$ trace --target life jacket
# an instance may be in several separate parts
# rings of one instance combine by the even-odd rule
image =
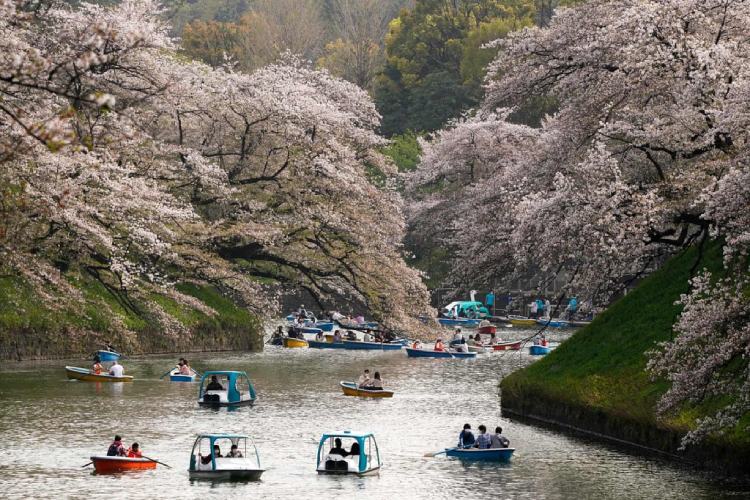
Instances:
[[[128,452],[127,457],[134,458],[141,458],[142,456],[142,452],[139,450],[138,452],[134,452],[132,449],[129,449]]]
[[[109,447],[107,452],[107,456],[118,456],[119,453],[118,453],[122,446],[122,442],[118,441],[114,441]]]
[[[444,348],[442,342],[438,341],[439,342],[436,342],[434,349],[436,351],[440,351],[444,350]]]
[[[102,365],[99,363],[95,363],[92,372],[95,374],[100,374],[102,370]]]

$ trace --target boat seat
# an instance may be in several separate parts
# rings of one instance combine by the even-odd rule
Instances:
[[[337,471],[348,471],[349,467],[347,461],[343,460],[339,461],[335,461],[336,472]]]

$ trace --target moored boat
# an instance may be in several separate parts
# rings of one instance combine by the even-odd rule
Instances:
[[[157,465],[156,461],[150,459],[140,458],[121,457],[111,456],[91,456],[90,459],[93,464],[96,471],[100,473],[105,472],[115,472],[132,470],[155,469]]]
[[[462,318],[450,319],[452,318],[439,318],[438,320],[439,324],[447,326],[462,326],[468,328],[473,328],[477,326],[481,323],[481,320]]]
[[[491,344],[484,346],[492,349],[497,351],[504,350],[521,350],[523,341],[511,341],[509,342],[502,342],[495,344]]]
[[[397,343],[364,342],[358,341],[343,340],[343,342],[345,349],[356,350],[399,350],[403,348],[403,344]]]
[[[288,337],[284,337],[282,340],[283,346],[289,348],[305,348],[309,346],[308,342],[306,340]]]
[[[363,388],[359,388],[356,383],[341,381],[340,384],[344,394],[350,396],[370,397],[381,398],[391,398],[395,392],[382,389]]]
[[[557,318],[557,319],[541,318],[536,320],[536,324],[544,326],[545,325],[552,327],[567,327],[571,326],[569,321]]]
[[[101,361],[106,361],[108,362],[118,360],[121,358],[120,354],[116,352],[107,350],[98,350],[97,355]]]
[[[509,315],[508,318],[511,324],[522,325],[535,325],[536,321],[535,319],[522,316]]]
[[[343,342],[317,341],[309,340],[307,341],[309,348],[326,349],[344,349],[345,347]]]
[[[415,349],[406,347],[405,349],[409,357],[420,357],[443,358],[474,358],[478,355],[475,353],[461,353],[453,351],[438,351],[427,349]]]
[[[188,472],[191,479],[227,480],[258,480],[266,469],[262,468],[257,448],[250,436],[224,434],[220,435],[200,435],[195,441],[191,455]],[[227,456],[234,446],[241,456]],[[218,448],[219,454],[214,453]]]
[[[549,353],[550,352],[550,348],[545,346],[537,345],[533,345],[529,347],[529,354],[532,355],[544,355]]]
[[[482,334],[491,334],[496,333],[497,327],[494,325],[488,325],[490,326],[485,326],[477,328],[476,332]]]
[[[382,464],[377,442],[370,432],[338,431],[323,434],[319,444],[317,458],[317,465],[316,469],[319,474],[328,474],[341,475],[350,474],[364,476],[378,474]],[[349,447],[349,451],[344,455],[335,452],[336,440],[341,440],[342,448]]]
[[[256,393],[245,372],[229,371],[209,371],[204,374],[200,385],[198,402],[200,406],[217,407],[241,406],[252,405],[257,398]]]
[[[92,371],[87,369],[75,367],[65,366],[67,379],[76,380],[102,382],[133,382],[133,376],[125,376],[125,375],[118,377],[104,373],[96,374]]]
[[[515,450],[514,448],[495,448],[487,449],[465,448],[463,449],[455,449],[446,451],[446,456],[457,457],[470,460],[499,461],[506,461],[511,458]]]

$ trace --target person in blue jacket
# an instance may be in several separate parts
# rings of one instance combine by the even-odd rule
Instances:
[[[471,426],[467,422],[464,427],[460,434],[458,446],[461,447],[465,447],[469,446],[474,445],[475,441],[475,437],[471,431]]]

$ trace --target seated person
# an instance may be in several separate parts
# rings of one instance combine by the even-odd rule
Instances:
[[[482,341],[481,336],[478,332],[474,337],[475,345],[480,346],[482,345]]]
[[[211,453],[205,456],[199,453],[199,456],[201,460],[201,463],[205,465],[211,463],[212,459]],[[214,448],[214,453],[213,453],[215,458],[222,458],[219,445],[215,444],[213,450]]]
[[[219,391],[224,390],[223,386],[220,384],[216,375],[212,375],[211,381],[206,388],[206,391]]]
[[[359,387],[364,387],[370,383],[370,374],[369,369],[364,369],[364,374],[360,376],[357,383]]]
[[[127,452],[124,447],[120,436],[116,435],[113,442],[110,445],[107,452],[107,456],[116,456],[123,457],[127,455]]]
[[[181,375],[187,375],[187,376],[191,375],[191,369],[187,360],[183,358],[181,358],[179,365],[178,363],[179,373]]]
[[[342,336],[340,330],[336,330],[334,333],[333,340],[336,343],[341,343],[342,341]]]
[[[351,446],[349,453],[348,451],[348,456],[351,457],[359,457],[361,452],[360,451],[360,446],[358,442],[354,442]]]
[[[507,437],[503,436],[501,427],[496,427],[495,434],[490,436],[491,439],[490,448],[508,448],[510,443]]]
[[[124,371],[123,366],[119,365],[117,361],[113,361],[113,365],[111,366],[109,371],[109,375],[116,377],[121,377],[124,375]]]
[[[325,341],[325,336],[322,330],[316,334],[315,339],[316,341],[321,342]]]
[[[491,436],[487,432],[486,426],[480,424],[479,429],[480,433],[476,438],[475,446],[479,449],[487,449],[491,447]]]
[[[142,453],[139,448],[139,444],[137,442],[132,444],[130,449],[128,450],[127,457],[132,458],[140,458],[142,457]]]
[[[491,326],[491,324],[489,320],[485,318],[480,322],[479,327],[484,327]]]
[[[469,339],[467,342],[468,345],[471,346],[475,346],[476,344],[476,342],[473,336],[474,335],[469,335]]]
[[[465,447],[470,446],[475,444],[475,438],[471,430],[471,426],[467,422],[464,427],[460,434],[459,438],[458,447]]]
[[[363,341],[366,342],[372,342],[375,340],[373,336],[371,334],[369,329],[367,329],[363,337]]]
[[[374,378],[365,386],[368,388],[374,389],[378,389],[382,390],[383,388],[383,381],[381,378],[380,373],[376,371],[374,375]]]
[[[436,351],[444,351],[444,347],[442,343],[442,338],[438,338],[435,344],[434,349]]]
[[[328,455],[338,455],[342,457],[346,457],[348,453],[344,448],[343,450],[341,439],[339,438],[335,438],[334,444],[335,444],[334,448],[333,448],[329,451]]]
[[[462,339],[460,344],[456,346],[456,351],[459,352],[463,353],[467,353],[469,352],[468,345],[465,339]]]
[[[356,333],[355,333],[352,331],[347,331],[347,339],[349,340],[356,341],[357,339]]]
[[[422,349],[422,343],[418,340],[416,340],[413,344],[412,348],[415,349]]]
[[[92,371],[95,374],[101,374],[103,367],[101,363],[101,359],[100,359],[99,355],[95,355],[94,358],[94,363]]]
[[[227,456],[229,458],[239,458],[243,457],[242,453],[239,450],[237,445],[233,444],[230,451]]]

